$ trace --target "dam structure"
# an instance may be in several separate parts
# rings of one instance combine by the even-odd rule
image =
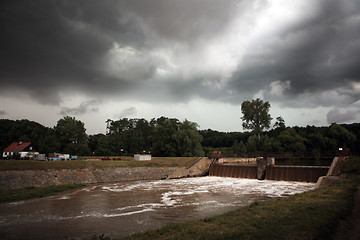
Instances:
[[[186,168],[179,169],[169,176],[168,178],[177,178],[190,177],[207,176],[205,175],[220,177],[242,178],[264,180],[289,181],[309,182],[316,183],[320,177],[333,175],[335,169],[339,168],[339,163],[342,163],[346,156],[334,157],[332,166],[304,166],[282,165],[275,165],[275,157],[270,157],[232,158],[220,157],[221,153],[216,152],[210,157],[204,157],[200,158],[192,165]]]

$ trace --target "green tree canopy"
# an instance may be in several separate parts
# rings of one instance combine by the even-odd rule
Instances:
[[[202,138],[201,134],[197,131],[198,126],[196,123],[185,120],[180,126],[178,131],[175,136],[177,141],[178,151],[178,155],[181,156],[187,157],[198,156],[203,156],[204,154],[201,143],[202,139]]]
[[[258,136],[258,140],[260,140],[261,133],[262,133],[264,129],[268,129],[270,128],[270,124],[272,119],[269,113],[270,106],[270,102],[265,102],[258,98],[256,100],[248,101],[244,101],[241,106],[241,110],[243,115],[241,118],[243,122],[243,128],[251,130]]]
[[[64,118],[60,119],[54,129],[59,140],[61,145],[61,151],[74,155],[87,155],[91,152],[87,144],[87,139],[86,130],[84,126],[84,123],[79,120],[76,120],[75,117],[65,116]]]
[[[178,119],[161,117],[156,120],[151,120],[154,127],[152,138],[152,153],[156,156],[203,156],[204,153],[201,144],[202,138],[201,134],[197,130],[198,125],[196,123],[185,120],[182,124]]]

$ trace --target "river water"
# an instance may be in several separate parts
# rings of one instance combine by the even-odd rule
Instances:
[[[315,185],[311,183],[276,181],[261,181],[249,179],[210,177],[168,180],[125,182],[110,184],[91,185],[85,188],[68,191],[52,197],[0,204],[0,235],[2,239],[65,239],[66,237],[74,239],[90,239],[95,235],[104,234],[113,238],[118,238],[136,232],[157,228],[169,223],[182,222],[217,215],[249,204],[254,201],[286,196],[310,190]]]

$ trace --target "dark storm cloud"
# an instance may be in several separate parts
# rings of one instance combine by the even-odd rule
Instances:
[[[360,111],[348,110],[343,110],[336,108],[334,108],[327,113],[327,121],[329,124],[336,123],[347,123],[351,122],[356,121],[357,117],[357,115],[359,112]]]
[[[99,110],[97,106],[98,104],[98,102],[94,100],[90,100],[92,101],[87,101],[82,103],[77,107],[63,107],[60,112],[59,114],[62,115],[80,115],[92,112],[98,112]]]
[[[274,81],[291,82],[291,87],[284,92],[286,98],[291,99],[305,93],[320,94],[324,91],[336,91],[340,95],[347,89],[352,89],[352,82],[360,82],[360,46],[358,42],[360,35],[360,7],[359,2],[350,0],[346,1],[322,1],[313,6],[308,7],[314,12],[309,15],[305,12],[302,20],[291,24],[278,32],[252,44],[233,76],[230,86],[236,89],[241,93],[253,93],[268,86]],[[348,96],[355,102],[360,96],[359,91],[348,92]],[[323,105],[328,101],[319,101],[314,104]]]
[[[208,37],[224,28],[231,15],[233,7],[231,1],[220,2],[216,1],[139,1],[44,1],[2,1],[0,8],[1,49],[0,62],[0,85],[2,90],[11,89],[21,90],[44,104],[60,104],[62,97],[62,91],[71,90],[91,94],[104,95],[108,94],[119,95],[141,87],[142,82],[151,78],[156,68],[153,64],[160,64],[158,59],[146,56],[148,49],[156,48],[159,44],[163,46],[172,45],[171,41],[182,42],[191,42]],[[136,58],[132,65],[114,60],[119,65],[123,64],[128,69],[124,75],[121,71],[109,73],[104,59],[108,57],[109,53],[114,47],[114,42],[118,48],[129,47],[142,52],[140,59],[149,59],[139,63]],[[144,71],[143,75],[129,73],[129,71],[137,72]]]
[[[271,7],[272,1],[198,0],[170,1],[166,0],[140,1],[70,1],[41,0],[37,1],[0,1],[0,92],[19,91],[26,93],[42,104],[60,105],[63,98],[71,91],[89,96],[134,99],[145,101],[166,101],[185,102],[195,98],[217,99],[238,104],[240,99],[250,98],[259,92],[270,99],[287,101],[294,106],[296,101],[292,101],[303,94],[318,95],[313,101],[314,106],[318,105],[335,104],[334,98],[330,101],[324,91],[334,92],[335,96],[344,96],[341,101],[347,103],[360,98],[360,94],[354,83],[360,82],[360,46],[358,42],[360,31],[359,3],[354,0],[309,2],[310,13],[304,11],[298,20],[289,23],[284,19],[284,26],[267,31],[244,46],[240,44],[238,48],[244,48],[245,55],[240,56],[237,70],[224,75],[231,76],[230,81],[223,81],[224,74],[213,71],[213,64],[201,71],[196,68],[208,59],[206,53],[203,58],[193,59],[205,52],[207,44],[220,36],[225,36],[245,27],[250,29],[262,12]],[[61,109],[62,114],[81,114],[92,109],[85,104],[78,107]],[[219,68],[228,68],[219,61]],[[236,28],[235,20],[242,24]],[[217,56],[221,57],[222,52],[217,52]],[[226,38],[223,44],[227,45]],[[304,103],[296,103],[300,106]]]
[[[141,32],[131,20],[120,23],[117,18],[119,14],[115,5],[108,1],[104,2],[91,1],[49,1],[25,1],[19,2],[9,1],[1,3],[0,27],[1,31],[0,82],[2,89],[15,87],[20,90],[29,91],[33,97],[44,103],[57,104],[60,100],[60,92],[65,89],[92,91],[109,91],[120,86],[124,89],[130,87],[131,83],[127,83],[123,79],[106,76],[100,67],[102,58],[113,45],[113,37],[127,45],[132,42],[141,45]]]
[[[191,0],[174,1],[162,0],[154,0],[150,1],[126,1],[125,5],[143,19],[145,24],[149,26],[157,34],[162,38],[177,42],[188,42],[192,43],[200,40],[204,40],[222,31],[226,28],[226,24],[230,21],[233,16],[236,5],[236,1],[230,0],[221,1],[213,0],[199,0],[195,1]]]

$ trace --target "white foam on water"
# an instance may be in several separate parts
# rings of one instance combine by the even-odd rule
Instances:
[[[176,199],[174,199],[169,196],[172,196],[173,195],[172,192],[165,192],[167,193],[163,193],[161,198],[161,202],[165,204],[167,206],[173,206],[179,201]]]
[[[64,200],[71,199],[71,196],[67,195],[63,196],[61,196],[56,199],[60,200]]]
[[[104,214],[103,217],[107,217],[105,218],[112,217],[126,216],[136,214],[152,211],[156,211],[154,209],[150,208],[145,208],[145,209],[137,211],[129,212],[125,213],[111,214]]]

